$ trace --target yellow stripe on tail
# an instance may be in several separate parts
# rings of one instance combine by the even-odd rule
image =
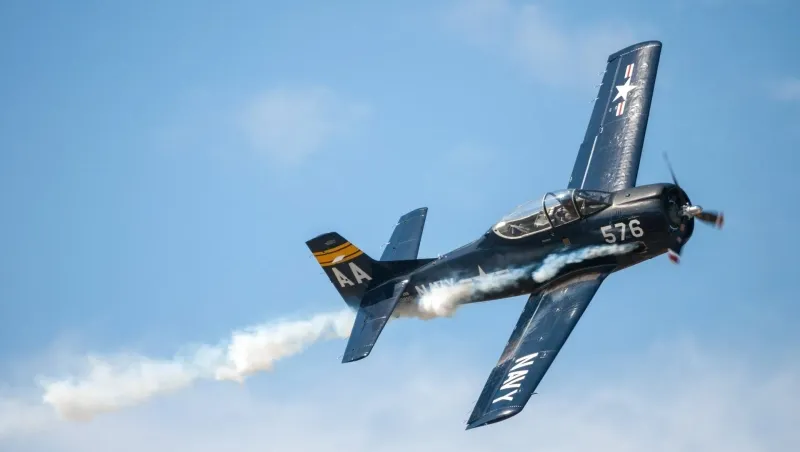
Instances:
[[[315,258],[320,265],[324,267],[328,267],[336,264],[348,262],[363,254],[361,250],[353,244],[347,242],[324,251],[314,253]]]

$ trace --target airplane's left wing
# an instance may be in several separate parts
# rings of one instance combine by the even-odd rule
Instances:
[[[613,191],[633,187],[636,183],[662,46],[659,41],[647,41],[624,48],[608,57],[606,69],[586,132],[575,161],[568,188]]]
[[[516,415],[522,410],[542,379],[608,273],[600,270],[589,273],[582,273],[544,291],[530,296],[525,307],[498,363],[491,373],[467,423],[467,429],[495,423]]]

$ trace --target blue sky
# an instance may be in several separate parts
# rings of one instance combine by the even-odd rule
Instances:
[[[800,409],[786,404],[787,391],[800,391],[795,254],[797,144],[800,140],[800,4],[791,1],[733,0],[634,2],[456,0],[441,2],[218,2],[72,3],[5,1],[0,6],[0,207],[0,344],[0,442],[20,451],[98,450],[98,440],[121,441],[116,450],[214,450],[214,443],[259,451],[270,440],[276,450],[396,449],[443,443],[443,450],[480,450],[481,444],[530,445],[517,432],[529,431],[554,450],[580,450],[585,444],[635,450],[666,443],[703,451],[724,436],[734,450],[798,446],[800,439],[789,420],[800,421]],[[131,351],[166,359],[188,343],[217,343],[235,329],[285,316],[300,317],[345,306],[304,247],[306,239],[333,229],[377,257],[398,216],[421,205],[430,209],[420,255],[437,256],[474,238],[516,205],[566,185],[608,53],[647,38],[665,43],[639,176],[639,184],[669,180],[661,154],[668,150],[679,179],[695,202],[727,213],[724,232],[698,226],[679,267],[659,258],[608,278],[525,412],[509,422],[465,434],[462,424],[517,320],[524,298],[468,306],[451,319],[393,321],[368,360],[345,366],[338,363],[344,341],[323,342],[240,385],[204,382],[157,400],[80,425],[54,421],[37,403],[36,376],[59,376],[83,363],[87,355]],[[586,435],[551,435],[582,427]],[[312,421],[319,435],[303,433]]]

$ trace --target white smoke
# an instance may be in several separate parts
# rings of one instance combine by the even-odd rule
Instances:
[[[465,301],[477,295],[485,293],[499,291],[512,285],[530,275],[530,267],[525,267],[481,275],[455,285],[434,287],[412,303],[406,303],[399,305],[393,314],[398,317],[408,317],[426,320],[441,317],[451,317]]]
[[[247,376],[263,371],[270,371],[278,360],[300,353],[315,342],[328,339],[343,339],[348,337],[354,320],[354,312],[348,309],[339,312],[318,314],[307,320],[291,321],[285,320],[234,331],[229,339],[215,346],[203,345],[169,359],[161,360],[133,354],[121,354],[109,357],[89,356],[86,373],[78,378],[40,380],[44,403],[51,406],[63,420],[89,420],[101,413],[113,411],[140,404],[154,397],[182,389],[201,379],[222,380],[243,382]],[[636,245],[600,245],[548,256],[541,264],[480,275],[464,284],[435,287],[413,304],[401,304],[395,312],[393,317],[414,317],[424,319],[452,316],[462,303],[474,296],[504,289],[525,278],[531,278],[540,283],[556,276],[565,265],[602,256],[627,253]]]
[[[299,353],[317,341],[328,339],[348,338],[354,319],[354,313],[349,309],[334,313],[319,314],[307,320],[275,322],[233,332],[229,340],[217,346],[200,346],[187,355],[177,355],[171,360],[156,360],[138,355],[119,355],[105,358],[89,356],[87,371],[83,377],[41,382],[44,390],[43,401],[53,407],[61,418],[68,420],[86,421],[101,413],[114,411],[142,403],[148,399],[184,388],[199,379],[230,380],[240,382],[253,373],[271,370],[276,361]]]
[[[301,352],[310,345],[320,340],[348,338],[354,321],[354,312],[347,309],[337,313],[316,315],[308,321],[285,322],[257,327],[234,333],[227,350],[226,365],[218,368],[215,373],[216,379],[242,382],[246,376],[261,371],[270,371],[275,361]]]
[[[456,286],[457,287],[442,287],[434,288],[424,296],[417,299],[413,302],[406,302],[398,304],[392,314],[392,318],[415,318],[423,320],[429,320],[441,317],[450,317],[454,314],[458,307],[457,300],[467,298],[471,292],[469,288]]]
[[[586,247],[563,253],[554,253],[547,256],[541,263],[499,272],[485,273],[461,283],[453,285],[444,285],[432,288],[414,302],[398,305],[393,316],[400,317],[410,317],[425,320],[441,317],[452,317],[461,305],[472,298],[486,293],[498,291],[510,287],[526,278],[531,278],[538,283],[542,283],[554,277],[567,265],[581,262],[586,260],[605,256],[625,254],[636,249],[637,245],[632,243],[620,245],[599,245]]]
[[[599,245],[588,247],[565,253],[559,253],[548,255],[537,269],[531,274],[535,282],[542,283],[556,276],[561,269],[567,265],[581,262],[585,260],[606,256],[624,254],[632,251],[636,249],[638,245],[634,243],[627,244]]]

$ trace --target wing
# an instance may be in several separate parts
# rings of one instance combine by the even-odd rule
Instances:
[[[368,356],[395,308],[408,282],[407,280],[391,285],[386,285],[370,291],[365,294],[358,309],[355,321],[341,362],[345,363],[359,360]]]
[[[609,56],[606,69],[583,142],[577,156],[568,188],[577,188],[614,191],[635,186],[648,119],[662,45],[657,41],[649,41],[633,45]]]
[[[404,260],[411,260],[417,258],[419,248],[428,208],[422,207],[403,215],[399,220],[385,249],[380,259],[381,261]]]
[[[501,357],[489,377],[467,423],[469,429],[501,421],[520,413],[560,350],[608,273],[604,272],[592,272],[576,276],[541,293],[531,295],[522,313]]]

